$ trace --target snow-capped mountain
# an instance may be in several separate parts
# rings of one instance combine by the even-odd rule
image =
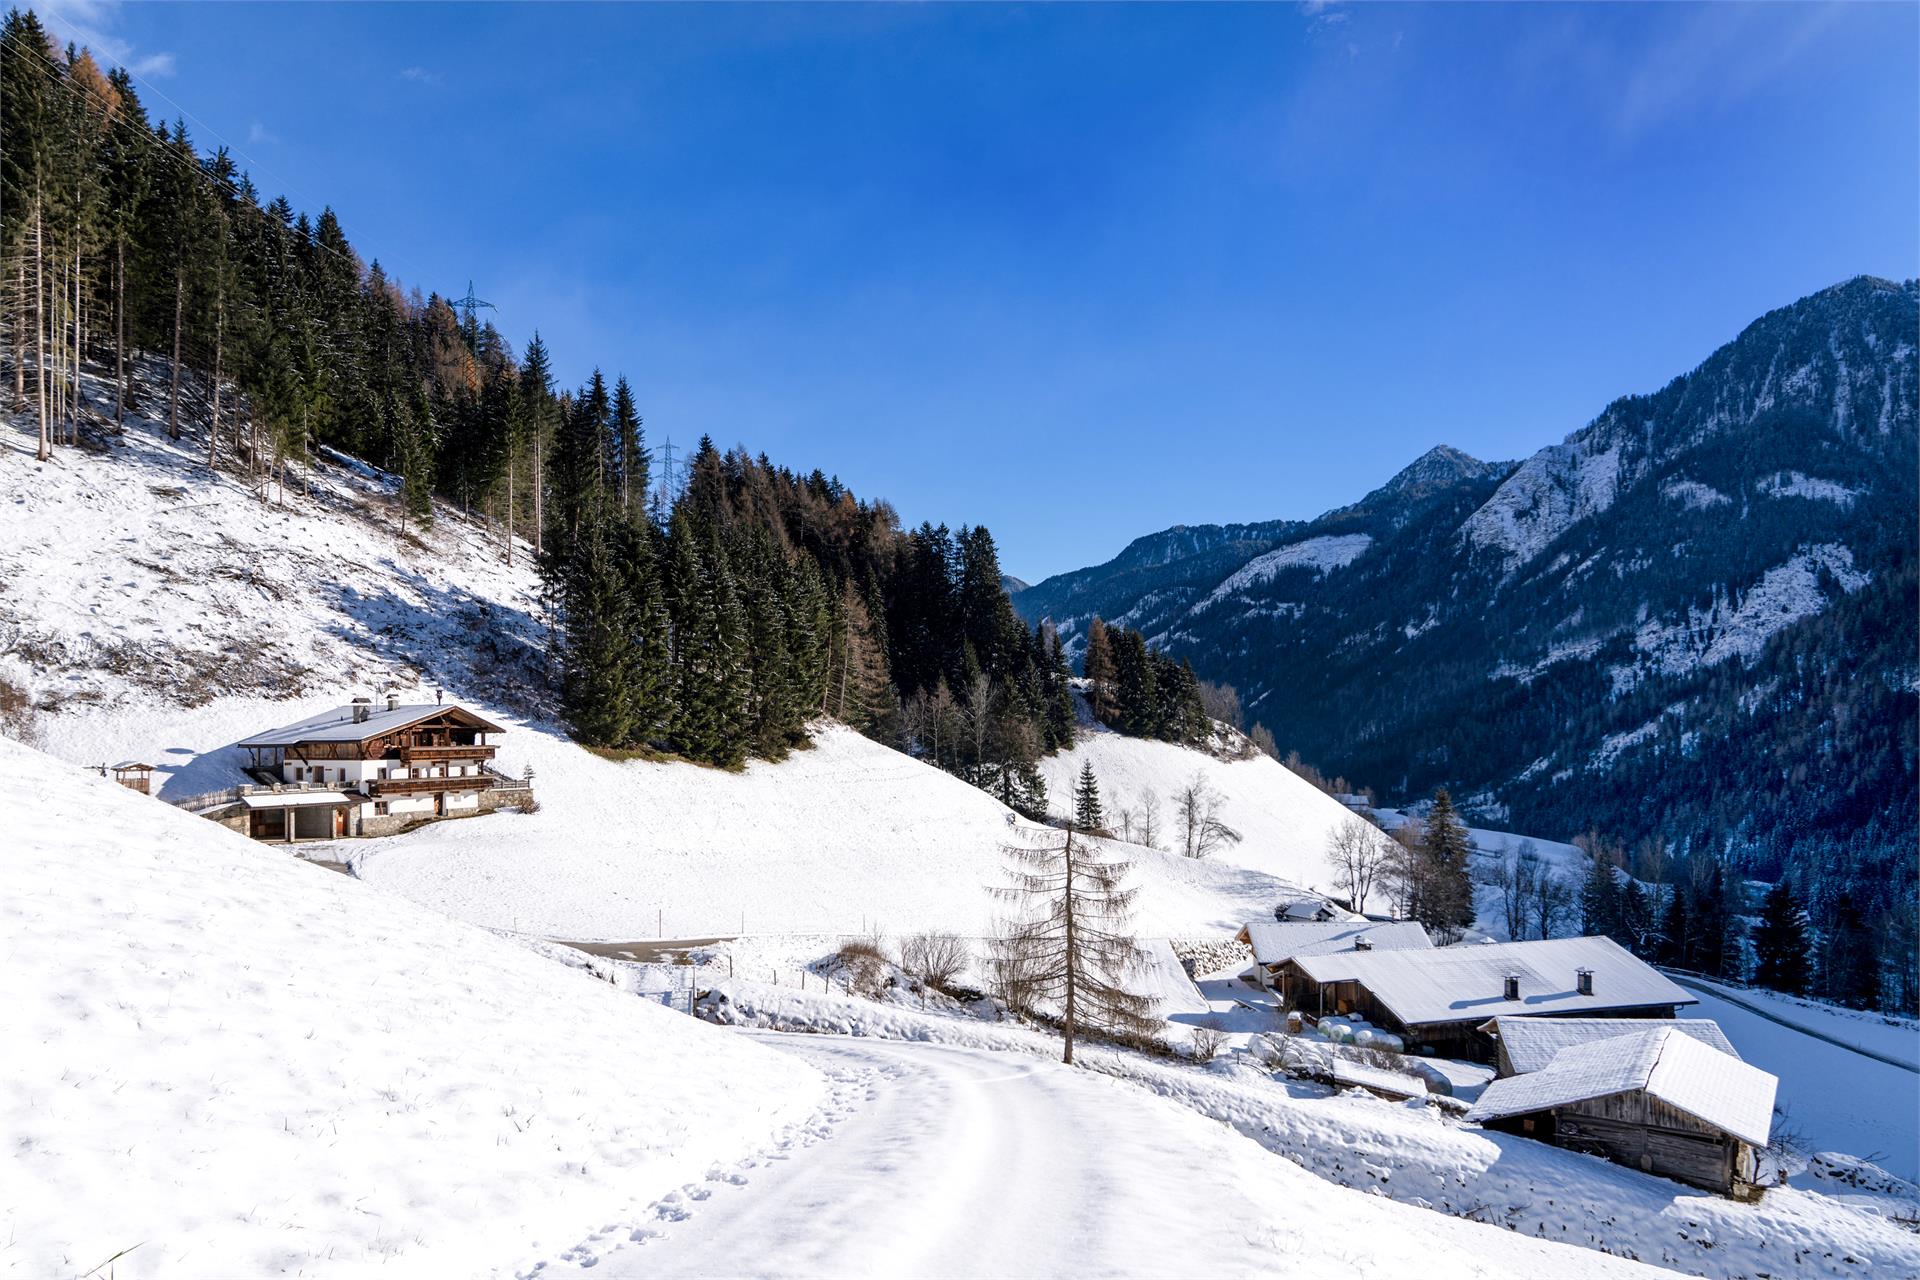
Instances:
[[[1047,580],[1014,597],[1025,616],[1054,618],[1072,641],[1094,613],[1134,627],[1239,690],[1249,715],[1321,767],[1404,798],[1450,784],[1487,818],[1566,836],[1590,827],[1730,854],[1764,872],[1784,862],[1847,868],[1849,879],[1910,862],[1914,831],[1916,334],[1920,287],[1861,276],[1764,316],[1695,369],[1655,393],[1618,399],[1587,426],[1518,464],[1482,463],[1450,448],[1434,449],[1364,500],[1305,523],[1175,529],[1139,540],[1109,564]]]

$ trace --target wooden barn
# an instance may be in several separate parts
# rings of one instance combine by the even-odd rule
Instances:
[[[1758,1197],[1758,1152],[1768,1144],[1777,1078],[1669,1024],[1562,1048],[1541,1070],[1494,1080],[1481,1095],[1466,1119],[1591,1154],[1700,1188],[1746,1200]]]
[[[1697,1003],[1697,999],[1607,937],[1582,937],[1499,944],[1467,944],[1445,948],[1401,950],[1370,949],[1298,954],[1281,965],[1276,983],[1301,1010],[1317,1015],[1358,1016],[1401,1037],[1410,1048],[1448,1057],[1493,1061],[1494,1042],[1478,1028],[1494,1017],[1534,1016],[1672,1019],[1678,1007]]]

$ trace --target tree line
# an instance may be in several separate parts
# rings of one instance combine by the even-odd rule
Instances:
[[[574,734],[593,747],[662,750],[725,766],[791,749],[812,716],[831,715],[975,782],[1029,813],[1046,809],[1036,760],[1070,740],[1074,720],[1066,661],[1051,630],[1019,623],[1000,585],[997,551],[986,528],[902,527],[887,504],[860,500],[819,470],[802,475],[706,442],[681,465],[649,449],[634,388],[596,372],[577,390],[556,388],[551,355],[536,333],[518,354],[492,325],[441,295],[408,290],[351,244],[331,208],[311,219],[281,198],[265,201],[225,147],[201,155],[183,123],[151,122],[124,68],[104,73],[86,50],[56,47],[34,13],[11,11],[0,34],[7,103],[0,241],[14,405],[38,417],[40,458],[147,416],[215,467],[267,483],[329,449],[372,461],[396,476],[400,523],[428,526],[439,498],[493,528],[504,560],[530,541],[543,582],[560,710]],[[112,389],[111,407],[88,401],[81,370]]]

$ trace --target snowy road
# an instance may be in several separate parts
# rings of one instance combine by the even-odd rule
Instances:
[[[1596,1253],[1544,1244],[1330,1185],[1180,1105],[1107,1077],[1024,1056],[911,1042],[746,1033],[819,1066],[834,1081],[831,1099],[820,1115],[770,1148],[655,1202],[637,1222],[609,1224],[594,1237],[522,1276],[593,1267],[593,1276],[978,1276],[1419,1274],[1425,1277],[1649,1274],[1643,1268]]]

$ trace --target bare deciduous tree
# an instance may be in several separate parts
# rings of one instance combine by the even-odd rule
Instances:
[[[955,934],[941,932],[928,932],[909,937],[901,943],[901,967],[927,985],[939,990],[948,990],[966,967],[969,955],[965,942]]]
[[[1336,873],[1336,884],[1347,897],[1351,910],[1365,912],[1367,899],[1384,871],[1393,845],[1380,830],[1362,818],[1356,816],[1346,820],[1329,835],[1328,853]]]
[[[1192,1028],[1190,1035],[1192,1055],[1195,1061],[1203,1063],[1210,1062],[1214,1059],[1227,1040],[1227,1034],[1217,1018],[1209,1018]]]
[[[1188,858],[1205,858],[1224,846],[1240,842],[1242,835],[1219,818],[1219,814],[1224,798],[1209,783],[1203,771],[1197,770],[1178,791],[1174,793],[1175,814],[1183,840],[1183,851]]]
[[[1129,917],[1136,890],[1122,886],[1131,864],[1102,856],[1098,846],[1082,837],[1070,823],[1064,831],[1040,830],[1002,848],[1011,861],[1010,885],[993,892],[1016,907],[1019,915],[1005,924],[993,947],[995,982],[1001,997],[1012,1008],[1059,1017],[1064,1036],[1063,1062],[1072,1063],[1076,1036],[1083,1030],[1123,1040],[1146,1039],[1158,1030],[1149,999],[1123,986],[1142,954],[1130,931]]]
[[[1136,816],[1138,843],[1151,848],[1159,848],[1161,807],[1158,795],[1149,789],[1140,795]]]
[[[1543,864],[1535,884],[1532,902],[1532,911],[1539,938],[1552,937],[1554,928],[1563,921],[1572,908],[1574,900],[1573,886],[1563,877]]]

